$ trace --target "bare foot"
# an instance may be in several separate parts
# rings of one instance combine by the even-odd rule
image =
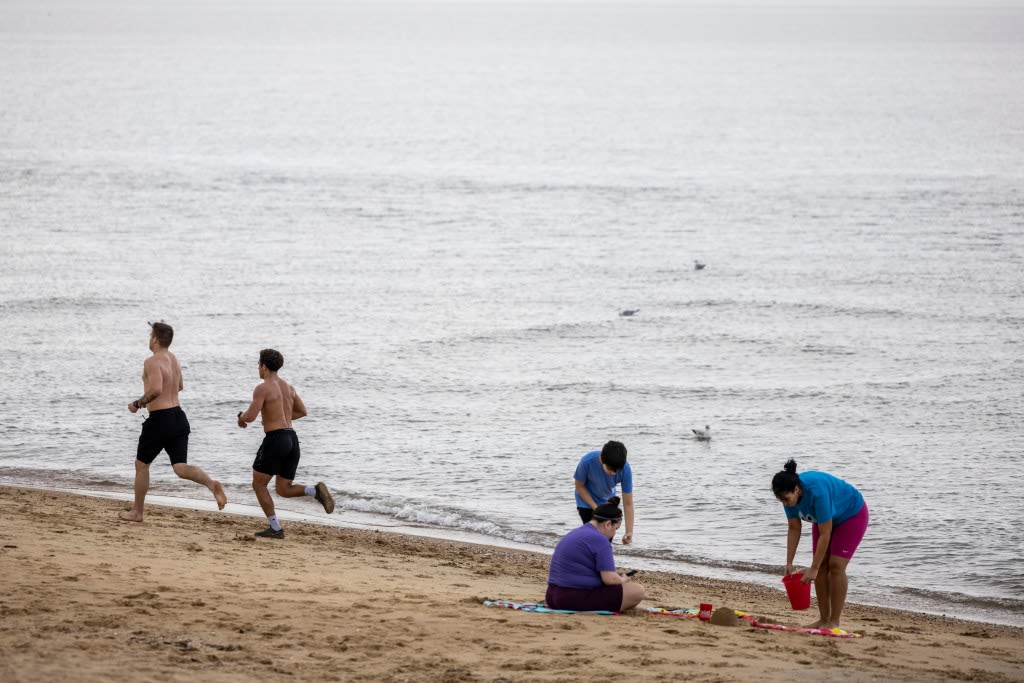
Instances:
[[[212,483],[211,489],[214,494],[218,507],[218,509],[223,509],[227,502],[227,498],[223,488],[220,482],[215,480]]]
[[[826,622],[820,618],[819,620],[810,624],[803,626],[803,628],[817,629],[824,628],[829,628],[825,624]]]
[[[123,521],[138,522],[143,522],[143,515],[134,511],[134,509],[131,510],[119,512],[118,515],[119,519]]]

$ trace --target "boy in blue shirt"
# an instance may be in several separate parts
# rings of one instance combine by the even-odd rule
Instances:
[[[620,441],[608,441],[600,451],[591,451],[581,458],[574,474],[575,498],[578,512],[584,524],[592,519],[594,510],[616,495],[616,485],[622,484],[622,499],[625,522],[625,532],[622,538],[622,544],[631,544],[633,534],[634,520],[633,485],[631,468],[627,461],[627,449]]]

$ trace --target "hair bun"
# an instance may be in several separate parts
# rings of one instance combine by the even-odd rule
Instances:
[[[620,502],[620,498],[617,496],[611,496],[613,497],[609,498],[606,504],[609,505],[614,506],[618,506]]]
[[[785,464],[784,467],[784,471],[792,473],[796,473],[797,465],[794,459],[790,458]]]

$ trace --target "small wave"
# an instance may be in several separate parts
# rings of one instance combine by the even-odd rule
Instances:
[[[54,296],[16,299],[0,302],[0,310],[11,313],[32,312],[52,312],[65,310],[102,309],[128,307],[134,304],[126,300],[114,298],[104,299],[93,297],[77,297]]]
[[[407,501],[398,502],[377,498],[371,499],[339,491],[339,508],[379,515],[421,526],[470,532],[508,541],[538,545],[552,545],[558,538],[542,533],[517,531],[475,516],[465,511],[441,506],[434,507],[411,503]]]
[[[896,593],[925,599],[936,603],[960,605],[966,607],[1002,611],[1019,614],[1024,613],[1024,600],[1018,598],[991,596],[968,595],[962,592],[948,591],[938,591],[908,587],[891,587]]]

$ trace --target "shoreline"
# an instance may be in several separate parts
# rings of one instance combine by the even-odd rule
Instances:
[[[444,541],[451,541],[550,555],[551,548],[536,544],[487,535],[469,530],[398,520],[376,513],[347,510],[325,517],[317,505],[315,513],[307,513],[280,507],[289,504],[289,500],[276,498],[279,519],[291,522],[300,521],[329,527],[378,530]],[[856,596],[848,599],[848,605],[884,608],[889,604],[899,604],[898,610],[938,617],[949,617],[949,612],[958,608],[964,610],[963,614],[952,618],[975,623],[1024,628],[1024,621],[1004,609],[980,607],[976,604],[948,604],[903,594],[899,591],[889,593],[876,589],[871,592],[879,602],[866,602]],[[784,594],[782,587],[774,575],[766,578],[762,573],[734,569],[717,565],[696,565],[678,561],[654,558],[630,552],[632,547],[615,545],[618,564],[640,569],[647,573],[654,571],[706,580],[720,580],[755,585]],[[127,492],[123,485],[102,489],[60,486],[54,487],[16,481],[0,484],[0,491],[5,487],[59,492],[118,501],[132,501],[129,481]],[[147,503],[185,509],[193,509],[213,512],[217,510],[212,499],[162,495],[151,493],[147,497]],[[256,527],[264,522],[263,514],[253,498],[252,504],[230,502],[221,513],[256,519]],[[973,601],[984,598],[969,598]]]
[[[341,511],[334,515],[324,517],[318,505],[312,514],[280,507],[289,504],[289,500],[276,498],[279,519],[291,522],[298,521],[335,528],[370,529],[433,539],[439,541],[452,541],[540,554],[550,556],[551,548],[531,543],[496,537],[468,530],[393,519],[381,514],[349,510]],[[758,572],[733,569],[716,565],[695,565],[679,561],[658,559],[631,553],[632,547],[615,545],[618,564],[640,569],[646,573],[653,571],[705,580],[718,580],[758,586],[784,594],[782,587],[773,576],[767,578]],[[972,604],[948,605],[919,598],[921,604],[908,604],[906,595],[885,593],[883,588],[878,602],[865,602],[854,596],[846,604],[886,609],[887,603],[900,604],[897,610],[937,617],[949,617],[948,612],[959,607],[965,610],[964,614],[951,618],[974,623],[1024,628],[1024,624],[1011,613],[1003,614]],[[55,487],[18,482],[0,482],[0,490],[6,487],[58,492],[117,501],[131,501],[133,495],[122,486],[106,489],[96,489],[61,486]],[[155,494],[151,492],[147,497],[147,503],[177,508],[217,512],[213,499]],[[253,517],[257,527],[264,522],[263,514],[253,498],[252,504],[230,502],[222,512],[242,518]]]
[[[534,614],[482,606],[484,597],[536,602],[543,598],[548,557],[541,553],[376,530],[286,520],[287,538],[281,541],[251,537],[256,525],[247,516],[149,504],[143,524],[116,521],[117,500],[40,489],[0,486],[0,567],[9,583],[0,603],[0,681],[56,681],[74,670],[77,680],[188,680],[239,681],[265,675],[322,680],[454,681],[579,680],[579,669],[599,660],[607,675],[667,681],[685,677],[710,681],[786,680],[798,675],[824,680],[841,676],[852,681],[943,680],[1015,681],[1024,677],[1024,629],[880,607],[849,605],[843,626],[864,636],[850,640],[635,614],[617,616]],[[748,611],[763,621],[797,625],[814,619],[812,612],[792,612],[781,590],[747,583],[646,570],[638,577],[648,590],[644,606],[691,609],[701,602]]]

